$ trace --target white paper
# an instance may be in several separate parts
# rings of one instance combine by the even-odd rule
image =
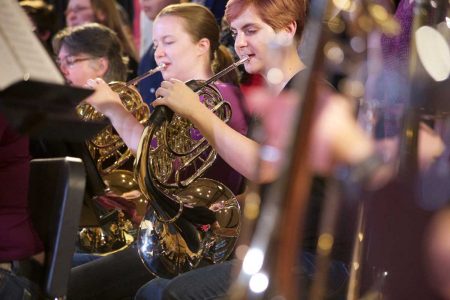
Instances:
[[[30,80],[61,84],[64,84],[64,79],[53,61],[37,37],[33,32],[33,27],[26,14],[20,6],[17,0],[0,0],[0,90],[4,89],[16,82],[24,80]]]

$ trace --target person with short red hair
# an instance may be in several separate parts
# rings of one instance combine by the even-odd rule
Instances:
[[[249,179],[262,184],[271,183],[279,177],[282,162],[288,142],[287,137],[292,125],[293,112],[300,97],[294,93],[293,84],[298,76],[304,76],[306,67],[299,56],[298,49],[306,19],[307,5],[306,1],[292,0],[229,0],[225,14],[235,39],[235,51],[241,59],[247,55],[250,59],[243,64],[248,73],[261,75],[269,88],[255,93],[246,103],[254,104],[251,110],[256,113],[262,122],[266,136],[262,143],[275,151],[280,159],[272,161],[260,159],[261,144],[237,132],[217,118],[207,109],[197,104],[199,98],[183,82],[174,79],[163,82],[156,93],[160,97],[152,105],[166,105],[178,114],[192,121],[194,124],[229,165]],[[330,175],[337,163],[356,164],[370,157],[374,150],[373,144],[357,125],[346,99],[334,92],[328,84],[317,79],[317,108],[314,113],[309,154],[310,167],[315,175],[311,188],[308,212],[305,222],[305,231],[303,243],[303,251],[296,269],[300,270],[298,275],[307,283],[307,290],[315,271],[314,255],[320,211],[324,196],[326,177]],[[160,278],[152,280],[141,288],[134,299],[222,299],[228,297],[229,288],[232,282],[231,271],[238,261],[233,260],[197,269],[179,275],[171,280]],[[331,273],[327,293],[335,299],[344,296],[348,272],[347,266],[343,263],[335,261],[330,265]],[[281,75],[275,78],[271,75],[272,69]],[[301,294],[306,295],[304,288]]]

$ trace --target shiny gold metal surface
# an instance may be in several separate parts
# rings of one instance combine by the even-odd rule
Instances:
[[[138,236],[139,254],[149,271],[158,276],[169,278],[195,268],[203,258],[215,263],[224,261],[233,251],[240,229],[240,210],[238,202],[232,192],[224,185],[211,179],[201,177],[216,159],[216,152],[191,122],[175,114],[171,117],[167,113],[162,122],[151,120],[149,126],[144,130],[135,164],[135,173],[140,188],[149,200],[149,208],[140,226]],[[231,117],[231,107],[222,97],[220,93],[211,83],[249,58],[245,58],[222,71],[207,81],[191,81],[186,84],[199,94],[200,101],[226,123]]]

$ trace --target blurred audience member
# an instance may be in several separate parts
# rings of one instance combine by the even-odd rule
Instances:
[[[103,25],[95,23],[90,23],[82,25],[64,29],[57,33],[53,42],[54,51],[61,71],[70,85],[81,87],[85,85],[88,79],[97,78],[102,78],[106,81],[124,81],[126,77],[126,66],[122,54],[122,48],[119,40],[116,34],[110,29]],[[96,178],[96,174],[91,172],[87,168],[88,188],[88,193],[92,193],[87,197],[96,196],[92,200],[96,208],[97,218],[110,212],[115,209],[120,210],[125,212],[127,218],[131,218],[133,213],[137,213],[133,202],[128,202],[124,199],[119,199],[111,194],[106,194],[112,198],[99,194],[91,184],[95,184],[92,178]],[[93,243],[84,246],[82,250],[89,253],[83,253],[79,252],[75,253],[73,260],[73,266],[77,266],[102,256],[91,254],[87,248],[103,253],[107,253],[111,251],[111,243],[109,237],[105,237],[106,245],[102,248],[97,246]],[[75,156],[81,156],[80,150],[76,150],[78,146],[70,144],[68,146],[76,152]],[[130,210],[128,211],[118,204],[122,200],[122,204],[129,204]],[[120,248],[125,243],[116,243],[113,250]],[[101,230],[100,227],[91,227],[92,231]],[[106,205],[106,201],[111,205]]]
[[[26,1],[21,1],[20,4],[23,9],[24,9],[31,20],[35,28],[35,32],[39,39],[43,44],[49,53],[51,53],[51,41],[54,34],[56,30],[55,24],[56,16],[52,5],[47,4],[44,0],[28,0]]]
[[[57,33],[53,41],[53,47],[61,71],[65,77],[69,84],[80,87],[84,86],[88,80],[99,77],[107,81],[124,81],[126,74],[126,68],[119,39],[115,32],[103,25],[94,23],[90,23],[70,28],[66,28]]]
[[[120,12],[114,0],[69,0],[67,8],[65,12],[67,26],[71,27],[87,23],[96,22],[105,25],[114,31],[118,36],[124,50],[129,59],[128,67],[129,71],[128,79],[135,78],[138,64],[138,57],[131,34],[131,29],[124,24],[120,14]]]
[[[146,16],[145,12],[141,9],[139,13],[138,21],[139,23],[139,44],[138,42],[139,48],[139,55],[141,59],[144,55],[149,49],[152,43],[152,30],[153,22]],[[136,30],[135,32],[135,40],[136,38]],[[138,2],[142,3],[141,0]],[[139,5],[142,7],[142,4]]]

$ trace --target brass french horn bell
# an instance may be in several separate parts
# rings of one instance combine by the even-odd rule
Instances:
[[[240,209],[237,200],[231,191],[223,184],[214,180],[201,177],[216,159],[216,151],[209,145],[204,137],[198,140],[193,137],[196,129],[191,122],[173,113],[167,107],[159,106],[152,115],[143,135],[135,162],[135,174],[141,189],[149,199],[149,206],[145,217],[140,226],[138,236],[138,248],[140,257],[149,271],[157,276],[169,278],[197,267],[202,259],[206,259],[213,263],[223,262],[232,253],[240,230]],[[233,70],[246,61],[248,56],[225,69],[206,81],[191,81],[186,84],[199,94],[204,104],[226,123],[231,117],[231,108],[212,83],[229,71]],[[164,108],[169,112],[165,115]]]

